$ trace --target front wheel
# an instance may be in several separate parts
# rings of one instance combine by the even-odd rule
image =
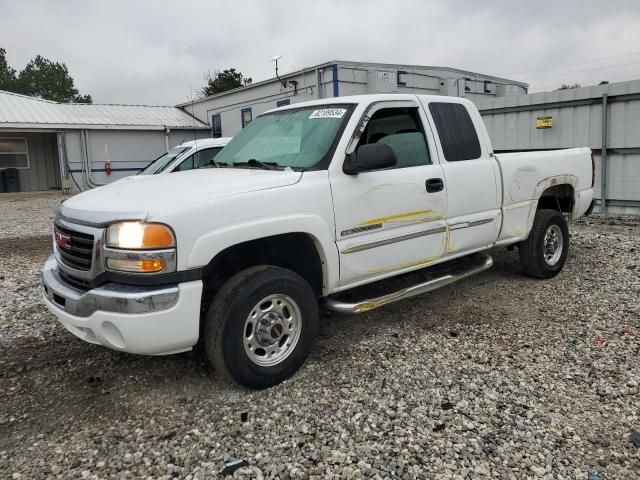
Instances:
[[[316,296],[307,281],[295,272],[275,266],[257,266],[242,271],[232,277],[217,294],[206,316],[204,327],[204,344],[207,357],[214,368],[224,376],[244,386],[252,388],[266,388],[277,384],[294,374],[302,365],[307,358],[318,329],[318,306]]]
[[[542,209],[537,211],[528,239],[519,244],[520,262],[526,274],[538,278],[550,278],[556,275],[562,270],[567,258],[569,246],[569,234],[567,222],[560,212],[547,209]]]

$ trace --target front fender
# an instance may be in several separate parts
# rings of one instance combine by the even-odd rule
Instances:
[[[186,264],[186,268],[196,268],[205,266],[217,255],[224,250],[237,244],[277,235],[292,233],[300,233],[307,234],[314,242],[321,260],[323,269],[323,283],[327,292],[332,290],[337,286],[339,279],[339,258],[333,234],[324,220],[318,216],[306,214],[289,214],[280,216],[251,220],[217,228],[198,238],[194,243]]]

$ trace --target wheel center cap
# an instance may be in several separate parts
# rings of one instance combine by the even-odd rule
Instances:
[[[282,325],[278,323],[277,323],[272,326],[271,331],[271,338],[275,339],[279,338],[282,334],[284,329]]]
[[[282,336],[284,329],[281,316],[275,312],[269,312],[260,318],[258,324],[256,333],[259,341],[261,344],[266,346],[274,343]]]

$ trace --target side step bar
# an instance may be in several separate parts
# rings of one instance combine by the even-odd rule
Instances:
[[[485,271],[492,267],[493,263],[492,257],[486,254],[482,254],[481,258],[482,260],[481,264],[462,272],[450,274],[408,287],[389,294],[374,298],[364,300],[354,303],[343,302],[329,297],[325,298],[325,307],[329,310],[337,313],[346,314],[354,314],[366,312],[394,302],[432,291]]]

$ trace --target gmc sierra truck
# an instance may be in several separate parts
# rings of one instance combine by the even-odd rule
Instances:
[[[200,344],[213,367],[226,377],[250,388],[267,388],[291,376],[305,362],[318,329],[320,308],[343,313],[359,313],[438,288],[490,268],[493,260],[485,251],[497,246],[517,246],[524,273],[539,278],[551,278],[562,269],[569,251],[568,221],[590,212],[595,174],[591,152],[588,148],[495,155],[480,114],[471,102],[460,98],[394,94],[332,98],[292,105],[259,115],[215,157],[215,168],[130,178],[71,197],[56,207],[53,253],[43,268],[44,302],[70,332],[88,342],[131,353],[161,355],[187,351]],[[386,284],[392,284],[395,291],[380,290]]]

